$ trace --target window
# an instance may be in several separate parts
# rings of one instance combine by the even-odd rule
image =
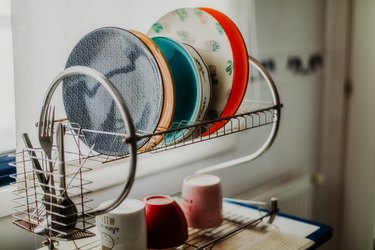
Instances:
[[[15,172],[15,168],[9,166],[9,162],[14,161],[14,157],[8,157],[9,153],[13,152],[16,148],[15,141],[15,108],[14,101],[13,66],[12,43],[11,21],[10,16],[10,0],[0,0],[0,75],[0,112],[1,116],[0,123],[0,186],[8,185],[12,179],[8,176]]]

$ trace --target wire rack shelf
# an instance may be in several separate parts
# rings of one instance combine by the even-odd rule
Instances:
[[[55,157],[48,157],[44,148],[35,148],[28,146],[16,155],[17,162],[13,165],[17,168],[16,181],[14,185],[15,189],[14,224],[30,232],[45,236],[52,250],[54,241],[68,241],[95,236],[89,229],[95,226],[95,216],[105,213],[115,208],[127,197],[134,182],[137,163],[137,156],[146,153],[155,153],[198,143],[256,128],[270,126],[270,131],[264,143],[255,151],[244,157],[235,160],[236,164],[252,160],[267,151],[275,139],[279,128],[282,105],[280,101],[276,87],[271,77],[258,61],[250,56],[249,62],[263,76],[271,93],[272,101],[258,103],[253,107],[246,110],[242,110],[233,116],[206,121],[199,121],[193,124],[173,124],[171,128],[151,132],[137,131],[125,102],[116,88],[105,76],[87,67],[75,66],[67,69],[57,75],[51,84],[45,96],[38,124],[38,133],[43,132],[43,124],[49,112],[51,99],[57,87],[65,78],[76,74],[89,76],[98,81],[111,94],[122,117],[126,133],[117,133],[85,129],[64,119],[54,121],[65,128],[63,138],[70,141],[71,148],[64,148],[60,152],[56,143],[52,144],[52,153]],[[86,173],[92,170],[91,166],[116,161],[127,157],[128,171],[121,194],[109,205],[99,209],[91,206],[93,200],[90,196],[92,181],[86,179]],[[124,155],[108,155],[95,152],[85,141],[90,133],[111,136],[115,141],[121,139],[128,147],[128,153]],[[60,204],[66,194],[73,200],[75,218],[70,226],[66,218],[72,215],[62,213],[67,207]],[[233,233],[257,224],[258,220],[238,223],[228,217],[224,226],[228,228],[236,224]],[[218,239],[225,239],[227,234],[220,231],[215,230],[204,232],[205,238],[217,231]],[[231,165],[234,161],[228,161],[215,166],[209,170],[224,168]],[[190,135],[174,140],[175,135],[188,130]],[[148,141],[140,150],[137,144],[140,140]],[[61,165],[66,166],[67,173],[60,173]],[[64,178],[68,184],[64,189],[60,188]],[[187,248],[195,246],[190,239],[186,244]],[[167,143],[159,138],[169,137],[173,139]],[[62,160],[57,157],[65,154],[66,160]],[[41,175],[45,176],[48,181],[41,181]],[[42,165],[39,170],[35,168],[36,163]],[[203,232],[195,232],[190,235],[201,235]],[[51,132],[55,131],[57,127],[52,125]],[[265,216],[273,215],[276,211],[272,211]],[[209,129],[217,125],[220,129]],[[156,145],[153,141],[163,141]],[[202,249],[210,249],[203,245]],[[54,184],[52,180],[57,180]]]

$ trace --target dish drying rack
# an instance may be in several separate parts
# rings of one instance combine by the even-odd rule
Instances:
[[[47,160],[42,148],[24,148],[21,152],[17,153],[16,158],[20,159],[13,165],[18,168],[15,176],[16,182],[12,184],[17,189],[13,192],[16,198],[12,199],[15,203],[13,216],[15,219],[12,223],[30,232],[44,236],[49,239],[50,242],[60,240],[66,241],[94,236],[95,234],[87,230],[95,226],[94,221],[94,215],[89,214],[94,210],[88,204],[93,201],[89,196],[90,191],[87,187],[93,182],[83,178],[84,173],[92,169],[83,165],[88,162],[89,155],[78,154],[73,152],[64,152],[69,158],[69,155],[78,157],[78,162],[66,163],[70,171],[65,176],[68,183],[67,194],[73,198],[77,211],[78,219],[74,229],[68,232],[60,231],[51,225],[56,221],[50,217],[54,214],[58,216],[57,212],[47,210],[46,206],[51,205],[58,208],[59,204],[53,204],[50,200],[53,196],[56,200],[61,199],[61,195],[45,194],[37,177],[38,172],[31,168],[32,160],[38,160],[41,164],[43,169],[47,168],[50,162],[55,166],[58,162],[55,160]],[[44,171],[49,177],[54,176],[55,179],[59,179],[59,174],[55,172],[51,173]],[[57,186],[54,190],[59,193],[62,191]]]
[[[57,86],[67,77],[78,74],[88,76],[96,80],[111,94],[122,117],[127,133],[116,133],[84,129],[65,120],[55,121],[61,123],[66,130],[64,138],[73,142],[70,150],[62,149],[68,160],[61,161],[47,156],[42,148],[35,148],[28,146],[16,155],[17,162],[13,165],[17,168],[16,180],[14,184],[15,190],[14,224],[30,232],[38,234],[47,238],[45,245],[54,250],[54,242],[75,240],[94,236],[90,229],[95,226],[95,216],[105,213],[115,208],[127,197],[134,182],[138,154],[160,152],[209,140],[251,129],[267,125],[271,126],[270,132],[264,143],[255,151],[246,156],[221,163],[206,170],[214,170],[250,161],[264,153],[272,144],[278,132],[282,105],[280,101],[276,87],[270,75],[256,59],[249,57],[249,62],[265,79],[272,97],[272,103],[267,106],[244,112],[228,117],[205,121],[172,129],[150,133],[136,131],[131,115],[121,95],[111,82],[103,75],[92,69],[80,66],[70,67],[61,72],[52,82],[45,96],[38,126],[40,135],[43,122],[50,113],[50,103]],[[90,196],[90,186],[92,182],[86,178],[86,173],[93,169],[89,166],[104,164],[124,158],[128,158],[127,162],[129,170],[125,177],[126,181],[120,194],[112,203],[105,207],[95,208],[91,206],[93,200]],[[97,153],[83,146],[86,133],[95,133],[106,134],[116,137],[121,137],[124,142],[128,144],[129,154],[122,156],[110,156]],[[191,129],[196,131],[180,142],[166,144],[152,145],[147,144],[141,152],[137,150],[136,142],[147,137],[151,141],[152,137],[166,136],[187,129]],[[63,194],[68,195],[76,208],[75,214],[76,218],[74,228],[67,230],[62,230],[57,225],[64,227],[70,226],[63,221],[66,216],[53,208],[62,206],[57,201],[64,200]],[[255,225],[264,218],[268,216],[274,217],[277,211],[277,201],[273,201],[267,214],[254,221],[238,223],[235,229],[229,234],[219,234],[217,240],[215,236],[210,244],[198,247],[198,249],[206,249],[215,242],[229,237],[237,232]],[[51,179],[59,180],[63,176],[68,184],[64,190],[51,184]],[[40,172],[46,176],[49,181],[49,189],[54,192],[46,193],[40,181]],[[215,126],[220,123],[226,123],[221,129],[213,133],[205,134],[210,126]],[[62,164],[66,166],[67,172],[63,174],[57,172],[56,167]],[[43,167],[39,172],[34,166],[36,160]],[[58,154],[57,145],[53,145],[52,150],[54,155]],[[53,166],[54,171],[48,171],[48,166]],[[187,246],[194,247],[194,245],[187,242]],[[62,181],[56,181],[57,185]]]

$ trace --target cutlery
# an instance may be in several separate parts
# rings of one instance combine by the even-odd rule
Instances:
[[[233,198],[228,198],[224,197],[223,200],[224,201],[229,202],[233,202],[241,204],[256,206],[264,207],[269,208],[268,204],[265,202],[250,200],[237,199]]]
[[[60,178],[59,184],[60,194],[60,198],[56,207],[56,215],[55,212],[52,216],[52,228],[65,233],[70,231],[74,229],[77,221],[77,216],[78,212],[76,207],[73,201],[69,197],[67,191],[66,180],[64,148],[64,141],[65,127],[62,123],[58,123],[56,130],[56,143],[58,159],[59,178]]]
[[[48,159],[49,169],[49,174],[47,177],[47,181],[48,179],[51,189],[51,194],[56,195],[54,187],[53,166],[52,158],[53,138],[54,122],[55,114],[55,110],[54,106],[46,106],[44,109],[44,114],[41,118],[38,124],[38,136],[40,144]],[[52,195],[52,201],[55,202],[55,199]]]
[[[41,215],[45,214],[46,209],[50,210],[50,204],[47,203],[50,201],[50,191],[48,185],[48,181],[33,149],[33,146],[27,133],[23,133],[22,136],[24,142],[31,160],[33,168],[44,194],[43,199],[42,197],[43,205],[40,207],[35,209],[31,215],[31,219],[39,221],[38,220],[40,219]]]
[[[39,142],[47,158],[49,167],[48,174],[46,178],[49,184],[50,190],[50,194],[49,200],[51,205],[48,207],[46,217],[44,221],[37,226],[33,231],[37,233],[42,233],[48,228],[50,219],[53,217],[50,215],[55,213],[57,201],[56,200],[56,195],[54,183],[54,179],[53,172],[54,170],[52,158],[53,139],[55,112],[55,108],[52,106],[46,105],[48,106],[43,106],[42,114],[38,123],[38,136]]]
[[[48,180],[44,173],[44,171],[41,166],[39,160],[38,160],[34,150],[33,146],[27,133],[23,133],[22,136],[24,143],[27,148],[28,153],[31,159],[32,165],[34,169],[34,171],[37,177],[41,187],[44,192],[49,193],[48,182]]]

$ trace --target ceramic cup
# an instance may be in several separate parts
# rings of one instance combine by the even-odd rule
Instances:
[[[172,248],[183,244],[188,238],[188,226],[183,212],[180,206],[171,197],[164,195],[152,195],[143,199],[146,205],[146,217],[147,227],[148,247],[152,249]]]
[[[216,176],[208,174],[197,174],[185,178],[183,182],[182,191],[182,198],[183,200],[182,205],[189,227],[204,229],[221,226],[222,220],[222,191],[220,178]]]
[[[115,209],[105,214],[96,217],[96,224],[100,237],[103,250],[147,250],[147,232],[146,228],[145,205],[142,201],[134,199],[127,198]],[[106,201],[99,206],[99,208],[106,206],[114,201]]]

